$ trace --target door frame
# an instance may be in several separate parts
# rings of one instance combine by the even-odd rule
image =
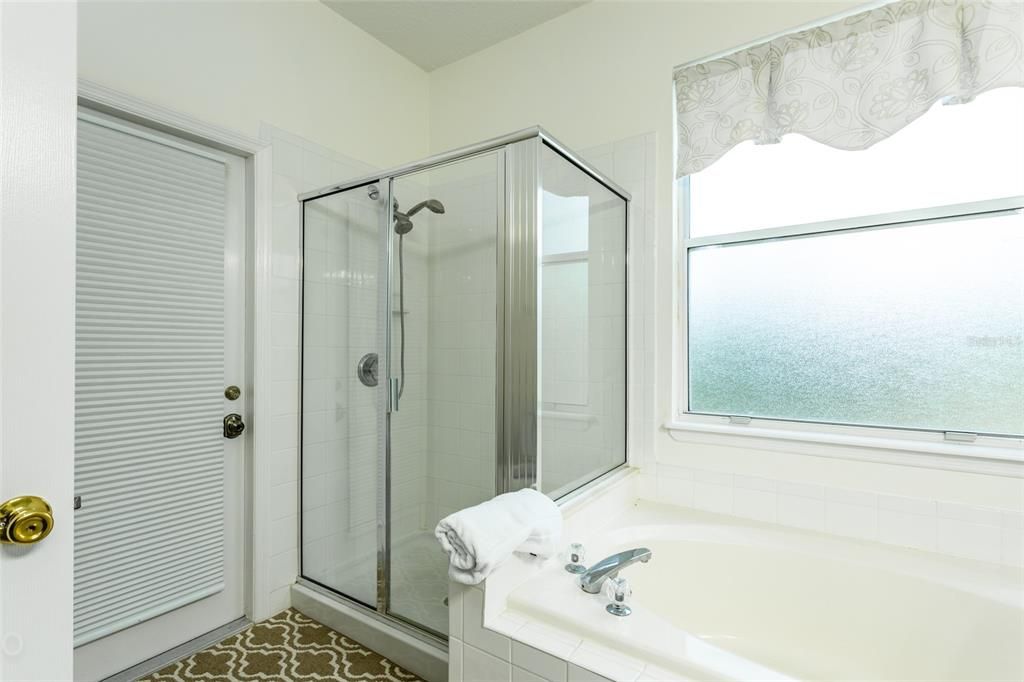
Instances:
[[[251,451],[243,464],[244,588],[244,614],[250,621],[257,622],[272,616],[270,562],[272,537],[270,532],[272,503],[271,484],[272,455],[268,429],[271,422],[271,308],[272,152],[270,143],[240,134],[84,79],[78,79],[78,104],[202,144],[241,156],[246,162],[246,233],[251,245],[247,255],[250,273],[246,288],[246,304],[249,312],[246,325],[251,344],[248,373],[251,383]]]

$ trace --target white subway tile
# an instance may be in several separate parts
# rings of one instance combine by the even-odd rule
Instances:
[[[516,632],[516,639],[522,642],[562,659],[568,660],[574,652],[582,643],[581,639],[559,629],[536,622],[531,622],[524,626]]]
[[[648,664],[636,682],[692,682],[692,680],[681,675],[652,664]]]
[[[272,393],[271,400],[273,417],[290,415],[298,413],[298,396],[297,383],[293,381],[278,381],[272,383]]]
[[[885,510],[910,514],[933,516],[937,513],[936,501],[884,494],[881,494],[878,500],[880,510]]]
[[[275,502],[271,516],[271,520],[283,518],[297,513],[298,507],[298,487],[297,482],[290,482],[277,485],[271,487],[271,495]]]
[[[535,674],[517,666],[513,665],[512,668],[512,682],[551,682]]]
[[[877,508],[878,504],[878,495],[875,493],[857,490],[837,488],[825,488],[825,499],[835,502],[852,505],[856,505]]]
[[[270,594],[270,613],[275,615],[291,607],[291,584],[287,585],[278,587],[272,590]]]
[[[565,660],[554,656],[517,641],[512,641],[512,663],[550,682],[566,682],[567,676],[567,665]]]
[[[299,309],[299,283],[297,279],[274,276],[271,281],[271,310],[275,313],[298,313]]]
[[[693,504],[695,508],[717,513],[728,514],[732,512],[733,506],[733,488],[729,485],[723,485],[695,480],[694,485]]]
[[[298,546],[298,515],[296,514],[271,521],[271,555],[277,555],[292,550],[296,550]]]
[[[878,510],[873,506],[868,506],[857,504],[850,504],[826,499],[825,516],[825,530],[830,533],[840,535],[869,540],[875,540],[878,536]]]
[[[694,481],[680,478],[659,478],[656,483],[658,501],[665,503],[686,507],[693,507],[694,503]]]
[[[504,661],[510,661],[510,642],[509,638],[485,628],[483,624],[484,612],[484,593],[478,589],[471,589],[463,594],[463,639],[466,644],[479,648]]]
[[[273,589],[289,586],[295,582],[298,570],[298,553],[297,548],[272,557],[270,558],[270,584]]]
[[[1005,528],[1009,528],[1019,530],[1024,530],[1024,513],[1009,511],[1002,511],[1002,526]]]
[[[464,678],[463,671],[463,642],[456,638],[449,638],[449,678],[448,682],[463,682]]]
[[[295,414],[277,417],[273,417],[270,426],[271,431],[270,438],[272,451],[279,451],[296,448],[298,441],[298,419]]]
[[[780,480],[778,483],[778,491],[780,495],[794,496],[820,500],[824,499],[824,487],[819,485]]]
[[[466,641],[463,647],[463,679],[467,682],[511,682],[511,664],[473,646]]]
[[[633,682],[638,678],[645,666],[645,662],[601,645],[584,642],[569,659],[571,663],[589,670],[600,670],[602,674],[618,682]],[[568,679],[572,680],[571,673]]]
[[[980,524],[998,526],[1002,524],[1002,513],[996,509],[977,507],[954,503],[937,502],[937,514],[939,518],[951,519]]]
[[[693,474],[694,480],[699,483],[708,483],[723,486],[731,487],[734,483],[734,478],[732,474],[705,470],[695,470]]]
[[[878,540],[884,543],[910,547],[927,551],[935,551],[936,545],[936,518],[932,515],[922,515],[893,510],[884,507],[879,509],[878,524]]]
[[[293,447],[287,449],[274,451],[271,455],[271,460],[269,464],[270,473],[269,477],[271,486],[289,483],[297,480],[298,472],[298,466],[297,449]]]
[[[587,669],[571,663],[568,666],[568,682],[618,682],[594,673]]]
[[[689,468],[658,463],[656,466],[656,473],[659,479],[669,478],[693,480],[694,476],[694,470]]]
[[[1011,566],[1024,566],[1024,530],[1004,526],[1001,531],[1002,537],[1001,559],[1004,564]]]
[[[464,633],[463,626],[463,616],[464,608],[463,601],[465,592],[469,589],[467,586],[453,582],[449,582],[448,592],[449,632],[449,636],[461,639]]]
[[[976,560],[998,563],[1002,558],[1002,531],[1000,526],[986,525],[954,519],[939,517],[936,524],[936,548],[938,552]]]
[[[810,497],[779,493],[777,503],[778,524],[806,529],[824,531],[824,500]]]
[[[773,493],[778,490],[778,481],[761,477],[736,474],[734,477],[734,484],[737,488],[741,488]]]
[[[773,523],[777,521],[777,495],[773,492],[769,492],[759,489],[737,487],[734,491],[733,512],[736,516],[764,522]]]

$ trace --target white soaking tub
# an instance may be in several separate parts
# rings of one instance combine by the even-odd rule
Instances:
[[[1024,680],[1024,583],[1020,569],[796,530],[644,502],[640,502],[606,528],[590,533],[588,564],[615,552],[644,545],[654,552],[650,563],[632,565],[622,572],[633,587],[633,615],[622,618],[605,613],[606,597],[583,593],[560,567],[551,565],[508,593],[506,607],[509,615],[548,624],[618,656],[671,672],[673,679],[790,680]]]

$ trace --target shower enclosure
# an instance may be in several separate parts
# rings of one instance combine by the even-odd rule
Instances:
[[[443,639],[447,634],[447,562],[432,533],[443,516],[507,491],[534,485],[555,499],[626,463],[626,229],[629,195],[536,127],[369,177],[301,195],[303,215],[301,454],[301,578],[417,634]]]

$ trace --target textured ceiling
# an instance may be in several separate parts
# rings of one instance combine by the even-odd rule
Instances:
[[[587,1],[539,0],[321,0],[330,8],[427,71],[446,65],[522,32],[581,5]]]

